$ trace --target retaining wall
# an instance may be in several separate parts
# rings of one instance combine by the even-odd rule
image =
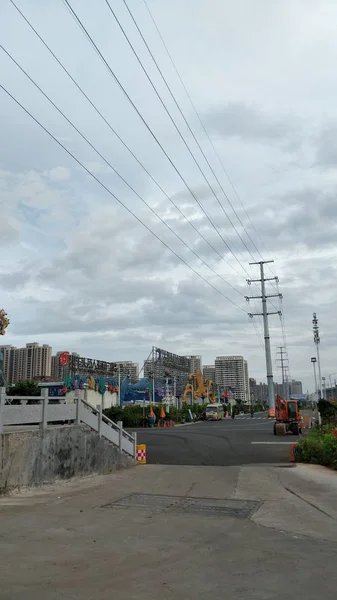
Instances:
[[[8,432],[0,434],[0,494],[20,486],[37,486],[47,483],[51,483],[58,479],[68,479],[72,477],[88,475],[95,473],[102,474],[111,472],[117,469],[132,466],[136,463],[130,456],[120,452],[116,446],[85,425],[61,427],[51,427],[43,431],[39,430]]]

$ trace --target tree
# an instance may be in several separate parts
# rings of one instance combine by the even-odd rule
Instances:
[[[28,380],[26,381],[21,381],[16,383],[13,387],[9,388],[7,392],[9,396],[41,396],[41,389],[38,385],[38,381]]]

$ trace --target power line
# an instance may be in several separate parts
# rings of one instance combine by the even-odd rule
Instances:
[[[70,13],[90,43],[117,84],[133,107],[136,112],[142,121],[173,167],[199,206],[230,252],[244,271],[248,277],[251,277],[249,273],[235,255],[218,229],[214,224],[211,219],[194,193],[188,185],[186,181],[152,130],[127,92],[103,55],[73,8],[68,0],[63,0]],[[254,285],[258,288],[254,281]],[[119,23],[118,19],[116,18],[117,22]],[[167,110],[164,104],[163,104],[166,110]],[[276,310],[276,307],[272,304]]]
[[[183,212],[179,207],[169,196],[162,187],[142,163],[107,120],[77,82],[52,50],[15,3],[14,0],[10,0],[11,3],[30,28],[53,57],[59,65],[86,99],[109,128],[138,163],[171,203],[198,234],[219,257],[222,260],[235,272],[240,276],[244,278],[235,267],[228,262],[207,239],[198,229],[194,224]],[[226,282],[229,285],[239,293],[234,286]],[[191,252],[195,253],[191,248]],[[220,274],[215,273],[220,277]]]
[[[206,135],[221,166],[233,190],[245,213],[252,227],[255,231],[261,242],[264,245],[248,214],[236,189],[214,145],[191,97],[168,48],[152,13],[148,5],[147,0],[143,0],[145,6],[164,47],[172,65],[188,98],[203,130]],[[254,247],[260,256],[262,259],[262,257],[255,243],[246,229],[227,195],[226,195],[231,207]],[[125,0],[123,0],[124,4]]]
[[[80,166],[107,192],[130,214],[148,231],[166,248],[202,280],[228,301],[246,314],[246,311],[222,292],[206,279],[173,249],[163,240],[122,201],[93,173],[61,142],[25,107],[0,83],[0,88],[44,131]]]
[[[31,23],[18,7],[13,0],[9,0],[14,7],[41,42],[57,62],[62,69],[86,99],[92,107],[118,139],[160,190],[181,215],[184,219],[219,257],[223,261],[238,275],[243,278],[245,277],[221,255],[218,251],[199,230],[167,193],[159,183],[152,175],[145,166],[104,116],[78,83],[66,68],[61,61],[33,26]]]
[[[174,230],[143,198],[128,182],[113,166],[97,149],[63,112],[42,89],[23,68],[5,48],[0,43],[0,47],[10,59],[39,91],[58,112],[68,123],[100,157],[129,188],[151,211],[175,236],[178,239],[208,268],[225,283],[241,296],[242,293],[213,269],[208,263],[184,241]]]
[[[130,103],[153,138],[159,146],[166,157],[178,175],[209,221],[229,251],[237,261],[240,266],[249,277],[249,274],[245,268],[233,252],[223,236],[201,204],[197,197],[188,184],[173,161],[170,157],[157,137],[127,92],[103,55],[95,42],[70,4],[68,0],[63,0],[63,2],[67,7],[78,25],[108,70],[111,75]]]
[[[106,3],[114,17],[133,52],[142,69],[154,90],[165,110],[169,116],[177,131],[202,174],[222,210],[237,234],[248,253],[253,260],[255,259],[227,212],[200,166],[177,125],[166,106],[143,64],[128,37],[109,1],[105,0]],[[229,202],[229,200],[225,191],[194,133],[189,124],[167,81],[146,40],[126,1],[122,0],[124,4],[154,63],[168,91],[199,149],[206,162],[223,193]]]
[[[147,0],[143,0],[145,6],[164,47],[171,63],[187,96],[202,128],[213,150],[226,177],[232,188],[234,193],[246,215],[252,228],[255,232],[257,237],[260,241],[268,255],[269,253],[259,233],[255,227],[233,183],[213,142],[202,120],[198,111],[174,61],[166,43],[164,39],[153,15],[148,5]],[[239,222],[245,231],[252,244],[261,258],[263,258],[260,252],[236,211],[228,196],[226,195],[227,199]]]

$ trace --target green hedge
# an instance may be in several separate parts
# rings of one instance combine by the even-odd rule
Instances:
[[[296,461],[313,464],[318,464],[329,467],[337,470],[337,438],[331,429],[323,428],[322,430],[312,429],[307,436],[298,442],[295,448],[295,455]]]
[[[124,408],[118,407],[114,407],[104,410],[104,414],[109,418],[115,422],[119,421],[123,421],[123,426],[128,428],[135,427],[142,427],[144,418],[143,415],[143,406],[135,406],[125,406]],[[178,423],[189,419],[188,411],[191,410],[191,412],[197,415],[201,413],[205,409],[205,405],[200,405],[196,404],[189,406],[184,404],[184,405],[181,409],[177,409],[174,407],[170,407],[169,418]],[[157,419],[157,422],[160,417],[161,406],[154,406],[153,409]],[[145,416],[147,416],[149,411],[149,407],[145,407]]]

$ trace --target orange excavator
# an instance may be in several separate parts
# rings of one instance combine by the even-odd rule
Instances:
[[[299,435],[302,431],[302,417],[297,400],[286,400],[277,395],[276,401],[275,412],[274,435],[285,435],[290,432],[295,435]]]

